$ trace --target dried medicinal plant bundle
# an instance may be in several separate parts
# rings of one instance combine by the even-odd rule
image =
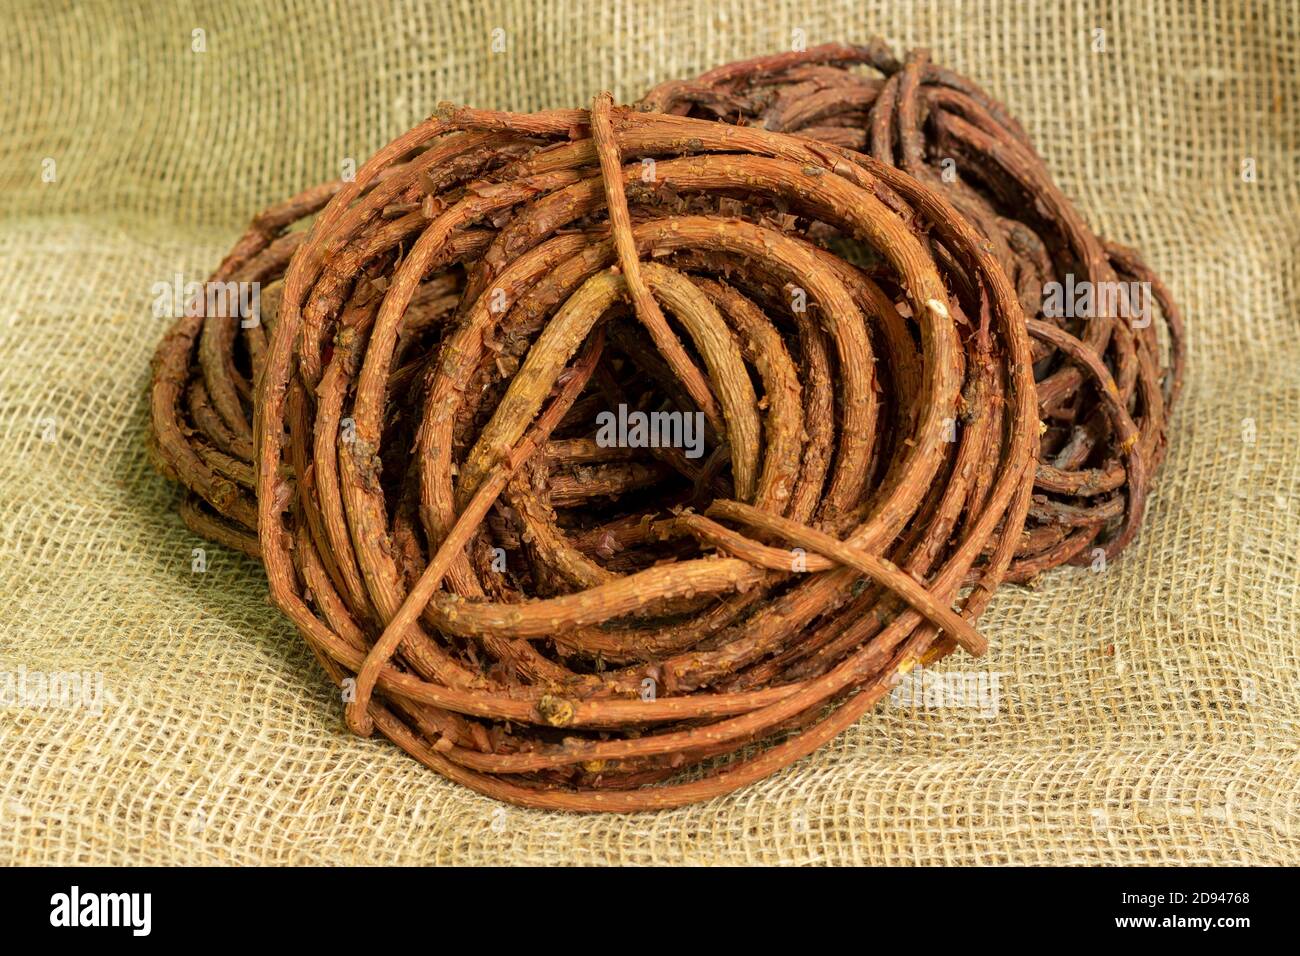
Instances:
[[[979,655],[986,645],[972,625],[1009,568],[1029,507],[1038,430],[1030,342],[1015,291],[978,234],[940,193],[870,156],[767,131],[614,107],[602,96],[593,109],[523,115],[447,108],[380,151],[321,213],[289,266],[261,373],[256,428],[258,533],[273,600],[295,623],[335,681],[353,680],[346,721],[359,734],[379,730],[426,765],[485,794],[529,807],[626,811],[679,805],[730,791],[799,759],[858,718],[909,668],[960,647]],[[696,458],[670,443],[600,441],[598,421],[606,411],[700,417],[706,441]],[[870,276],[809,238],[818,225],[852,237],[880,259]],[[456,307],[437,319],[411,307],[456,264],[465,278]],[[1140,444],[1104,368],[1095,366],[1117,427],[1132,435],[1125,463],[1139,468]]]
[[[796,760],[857,719],[912,665],[985,644],[971,625],[998,586],[1064,562],[1118,553],[1135,533],[1182,375],[1182,326],[1165,290],[1134,253],[1097,240],[1056,188],[1014,119],[973,85],[913,53],[903,65],[875,43],[761,58],[655,88],[637,108],[516,114],[447,109],[386,147],[349,183],[322,184],[259,215],[212,280],[263,284],[261,322],[219,311],[180,319],[157,351],[152,396],[153,446],[164,471],[189,489],[181,514],[195,531],[264,558],[272,593],[336,681],[353,680],[347,723],[360,734],[379,730],[424,763],[482,792],[525,806],[622,811],[678,805],[730,791]],[[1091,317],[1043,315],[1044,286],[1073,281],[1151,283],[1167,328],[1165,368],[1156,329],[1106,309]]]

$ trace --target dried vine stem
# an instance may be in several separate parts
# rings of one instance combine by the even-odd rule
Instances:
[[[1133,539],[1141,521],[1152,480],[1165,454],[1169,421],[1183,381],[1185,346],[1182,319],[1167,289],[1133,251],[1098,238],[1059,189],[1023,129],[1006,108],[965,77],[932,62],[926,50],[913,50],[901,62],[881,40],[862,46],[832,45],[727,64],[691,80],[664,83],[643,97],[639,108],[787,132],[864,152],[942,190],[989,243],[997,260],[1014,282],[1025,314],[1036,321],[1034,363],[1041,416],[1045,423],[1030,520],[1008,577],[1021,582],[1063,562],[1092,563],[1097,547],[1111,559]],[[1043,315],[1048,283],[1088,291],[1094,298],[1090,316]],[[1138,291],[1143,308],[1124,309],[1133,303],[1109,293]],[[1157,310],[1166,330],[1163,351],[1154,316]],[[876,75],[853,71],[865,65]]]
[[[602,95],[591,110],[512,114],[449,107],[379,152],[318,216],[288,268],[257,394],[257,527],[272,594],[336,680],[356,677],[347,723],[358,733],[382,732],[423,763],[480,792],[527,807],[627,811],[680,805],[730,791],[799,759],[856,719],[908,668],[962,646],[981,654],[986,643],[971,625],[1005,576],[1028,511],[1038,435],[1030,340],[1014,289],[978,234],[940,193],[870,156],[757,129],[617,108]],[[704,453],[599,441],[596,414],[616,407],[703,417]],[[457,304],[433,338],[410,335],[421,291],[454,261],[466,265]],[[857,238],[885,263],[872,276],[842,260],[817,239],[827,227]],[[465,235],[491,234],[471,264],[455,251]],[[390,206],[420,210],[418,221],[385,217]],[[422,171],[392,173],[416,154]]]

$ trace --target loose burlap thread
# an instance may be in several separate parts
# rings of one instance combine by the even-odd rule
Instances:
[[[0,549],[0,672],[10,675],[82,674],[103,693],[67,706],[0,705],[0,861],[31,863],[206,863],[475,862],[1262,863],[1300,860],[1298,796],[1300,441],[1298,39],[1300,17],[1282,4],[932,4],[659,3],[287,5],[152,5],[132,14],[109,3],[12,4],[0,42],[0,71],[11,94],[0,104],[0,332],[4,363],[0,378]],[[505,808],[426,772],[387,744],[346,735],[335,690],[266,598],[257,564],[194,538],[174,516],[174,489],[154,473],[142,452],[148,359],[168,320],[150,317],[154,283],[203,279],[255,209],[363,159],[445,99],[515,110],[580,105],[602,87],[627,100],[654,83],[744,55],[876,33],[901,47],[923,45],[1000,96],[1024,123],[1060,183],[1100,233],[1139,247],[1174,290],[1189,319],[1191,358],[1185,395],[1143,530],[1129,552],[1104,570],[1059,569],[1032,589],[1005,587],[980,622],[993,648],[978,664],[955,657],[943,669],[999,677],[996,711],[889,700],[838,740],[783,773],[710,804],[651,815],[585,818]]]

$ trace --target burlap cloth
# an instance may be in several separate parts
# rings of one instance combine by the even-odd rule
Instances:
[[[1300,563],[1300,12],[1289,2],[986,3],[610,2],[145,3],[38,0],[0,8],[0,662],[12,690],[0,712],[0,863],[631,863],[1299,863]],[[347,735],[336,693],[292,629],[267,602],[258,565],[211,545],[197,574],[194,538],[173,513],[175,490],[153,472],[144,453],[146,366],[167,321],[151,317],[154,283],[203,279],[257,208],[358,162],[446,99],[514,109],[583,105],[603,87],[628,100],[654,82],[795,43],[798,29],[811,44],[880,34],[900,46],[924,45],[1001,96],[1024,122],[1067,191],[1104,235],[1139,246],[1183,303],[1190,332],[1190,371],[1168,458],[1138,542],[1106,570],[1061,569],[1031,588],[1006,587],[981,622],[993,649],[980,663],[957,655],[945,667],[1000,675],[998,711],[886,703],[827,748],[775,777],[712,803],[656,815],[581,817],[506,809],[428,772],[387,742]],[[83,674],[83,693],[40,704],[35,686]]]

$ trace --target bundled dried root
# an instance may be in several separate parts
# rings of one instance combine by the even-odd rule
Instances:
[[[361,734],[377,728],[422,762],[477,790],[524,806],[625,811],[673,806],[731,791],[809,753],[871,707],[910,666],[985,643],[971,625],[999,583],[1122,549],[1136,531],[1182,376],[1182,323],[1164,288],[1134,253],[1096,239],[1057,189],[1016,122],[975,86],[913,53],[903,65],[875,43],[760,58],[655,89],[639,106],[523,115],[449,109],[384,148],[350,183],[323,184],[260,214],[212,279],[263,284],[261,325],[218,314],[181,319],[157,351],[152,396],[153,444],[162,469],[190,491],[181,512],[195,531],[264,558],[274,600],[299,627],[333,678],[349,687],[348,724]],[[1042,316],[1043,285],[1071,274],[1079,281],[1149,281],[1168,332],[1162,347],[1155,330],[1109,312],[1081,320]],[[597,422],[612,412],[698,428],[703,452],[604,441]]]
[[[328,205],[291,261],[262,371],[256,422],[258,529],[272,594],[338,682],[354,681],[345,713],[354,732],[379,730],[426,765],[485,794],[529,807],[626,811],[673,806],[725,793],[799,759],[855,720],[907,669],[960,647],[979,655],[986,643],[971,625],[1007,572],[1028,511],[1038,431],[1030,344],[1015,291],[975,231],[939,193],[869,156],[760,130],[617,108],[602,96],[593,110],[522,115],[449,108],[380,151]],[[599,441],[598,411],[619,408],[703,418],[704,454]],[[454,266],[465,276],[456,308],[436,319],[411,307]],[[815,241],[819,229],[854,238],[882,263],[871,277]]]
[[[665,83],[645,95],[641,109],[720,120],[800,135],[869,154],[941,190],[987,241],[993,254],[1016,287],[1032,338],[1040,414],[1045,426],[1030,519],[1008,579],[1021,582],[1064,562],[1087,563],[1117,555],[1137,533],[1155,472],[1164,458],[1169,421],[1184,378],[1185,344],[1181,317],[1166,287],[1134,251],[1097,237],[1056,185],[1019,123],[996,101],[968,79],[934,63],[925,50],[913,50],[901,63],[880,40],[861,47],[836,44],[729,64],[690,80]],[[1141,452],[1133,462],[1127,452],[1134,432]],[[1157,314],[1166,331],[1163,348],[1157,330]],[[878,76],[853,71],[856,66],[869,66]]]

